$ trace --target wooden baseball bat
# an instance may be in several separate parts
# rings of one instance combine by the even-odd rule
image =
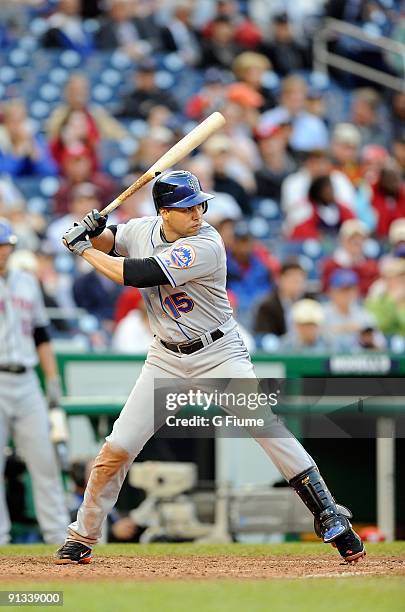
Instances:
[[[214,112],[174,145],[154,164],[140,177],[100,212],[104,216],[110,213],[134,193],[156,177],[156,173],[161,173],[174,165],[183,159],[197,147],[205,141],[208,137],[225,124],[225,117],[219,112]]]

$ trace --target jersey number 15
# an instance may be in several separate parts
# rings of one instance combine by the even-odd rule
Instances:
[[[165,305],[170,311],[177,320],[182,314],[190,312],[194,307],[194,301],[184,292],[179,292],[166,297],[164,300]]]

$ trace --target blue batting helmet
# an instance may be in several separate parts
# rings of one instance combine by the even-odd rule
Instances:
[[[0,218],[0,245],[9,244],[14,246],[17,242],[17,238],[13,231],[11,226],[9,222],[4,218]]]
[[[158,177],[154,184],[152,192],[155,207],[157,212],[162,208],[186,208],[205,203],[215,195],[203,192],[199,181],[197,177],[188,171],[181,170],[168,172],[163,174]],[[205,204],[205,212],[207,208]]]

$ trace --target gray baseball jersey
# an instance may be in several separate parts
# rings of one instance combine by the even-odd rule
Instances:
[[[0,276],[0,366],[23,365],[28,370],[20,374],[0,371],[0,544],[5,544],[9,541],[10,521],[7,509],[3,475],[5,457],[3,450],[12,434],[19,455],[23,457],[29,467],[32,478],[35,509],[44,539],[48,544],[61,542],[68,520],[62,485],[53,448],[49,436],[48,408],[33,367],[38,363],[38,357],[33,336],[33,328],[46,326],[48,321],[39,284],[33,275],[24,271],[12,270],[5,277]]]
[[[152,331],[156,335],[165,341],[182,342],[201,336],[205,333],[225,325],[227,329],[236,326],[225,288],[226,280],[226,252],[221,237],[213,227],[204,221],[198,235],[179,239],[172,243],[168,243],[161,238],[162,217],[158,216],[131,220],[126,224],[118,225],[115,243],[115,250],[119,255],[137,258],[154,257],[168,279],[167,285],[142,289]]]
[[[77,518],[69,527],[67,536],[93,546],[99,539],[103,522],[115,503],[126,474],[132,462],[155,430],[154,405],[155,379],[178,378],[189,379],[194,378],[257,379],[247,351],[238,331],[226,294],[226,256],[221,237],[209,224],[203,223],[198,235],[179,239],[170,245],[161,238],[162,217],[158,216],[131,220],[127,224],[118,226],[115,239],[115,251],[121,256],[139,258],[154,257],[167,277],[167,284],[142,290],[153,332],[157,337],[153,340],[141,373],[114,425],[113,430],[95,462]],[[252,434],[287,480],[314,465],[314,461],[278,418],[269,412],[269,425],[265,432]],[[201,336],[220,327],[224,334],[222,338],[207,344],[192,354],[180,354],[167,349],[158,338],[176,343]],[[112,470],[104,469],[112,459]],[[103,474],[99,473],[99,466],[103,466]]]
[[[32,333],[35,327],[47,326],[49,322],[45,309],[41,291],[38,283],[34,276],[26,271],[12,270],[4,277],[0,276],[0,365],[17,364],[32,368],[39,362]]]

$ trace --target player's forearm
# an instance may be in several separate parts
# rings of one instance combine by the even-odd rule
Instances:
[[[37,346],[37,351],[40,363],[40,365],[46,379],[46,380],[50,380],[57,379],[59,375],[56,359],[50,342],[43,342]]]
[[[113,249],[115,240],[113,232],[110,229],[106,228],[98,237],[91,238],[91,242],[94,248],[104,253],[109,253]]]
[[[84,251],[82,256],[87,261],[99,272],[111,280],[119,284],[124,284],[123,268],[124,258],[122,257],[113,257],[101,251],[94,248],[89,248]]]

